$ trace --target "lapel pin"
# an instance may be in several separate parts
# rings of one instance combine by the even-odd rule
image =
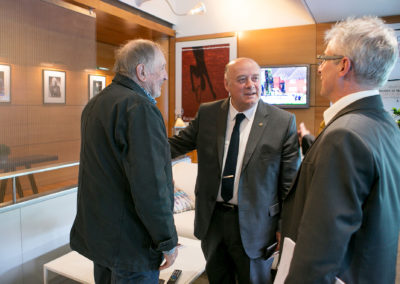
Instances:
[[[261,122],[260,121],[259,126],[263,126],[263,123]]]

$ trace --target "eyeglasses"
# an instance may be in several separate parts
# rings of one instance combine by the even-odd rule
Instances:
[[[340,55],[331,55],[333,56],[325,55],[317,55],[318,63],[318,65],[320,65],[324,63],[325,61],[330,60],[338,60],[344,58],[344,56]]]

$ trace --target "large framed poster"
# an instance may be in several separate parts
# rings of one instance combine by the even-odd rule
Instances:
[[[237,57],[237,37],[226,37],[224,38],[211,39],[192,41],[176,42],[176,80],[175,85],[176,91],[175,104],[176,102],[175,111],[176,116],[182,116],[184,121],[189,121],[194,118],[201,103],[212,101],[228,97],[228,94],[224,87],[224,70],[227,63]]]

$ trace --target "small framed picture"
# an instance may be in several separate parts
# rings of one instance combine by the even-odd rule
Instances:
[[[96,95],[100,92],[105,88],[106,81],[106,77],[105,76],[97,75],[89,75],[89,99],[93,98]]]
[[[66,73],[63,71],[43,70],[43,100],[44,104],[65,104],[66,100]]]
[[[11,67],[8,65],[0,65],[0,103],[10,103],[10,83],[11,71],[10,73]]]

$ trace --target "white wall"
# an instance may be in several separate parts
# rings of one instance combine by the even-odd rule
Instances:
[[[173,15],[164,0],[151,0],[144,3],[138,8],[174,24],[174,28],[177,32],[177,37],[181,37],[228,32],[232,32],[291,26],[313,24],[315,23],[308,11],[304,6],[301,0],[202,0],[205,4],[208,12],[204,15],[184,16],[177,17]],[[201,0],[170,0],[172,4],[177,12],[186,12],[195,6]],[[135,0],[119,0],[136,8]]]
[[[39,284],[43,283],[43,264],[44,264],[70,251],[69,246],[69,234],[76,212],[76,194],[77,188],[41,197],[25,202],[0,209],[0,222],[1,226],[0,237],[0,283],[5,284],[15,284],[20,283]]]

